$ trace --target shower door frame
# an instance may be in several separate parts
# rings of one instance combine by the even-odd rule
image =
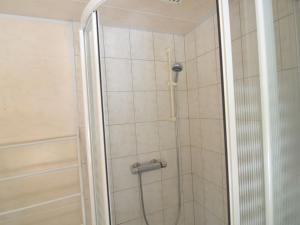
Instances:
[[[86,7],[88,8],[89,16],[85,15],[84,16],[82,27],[80,30],[80,49],[81,55],[82,77],[83,96],[84,104],[84,120],[86,127],[85,135],[86,141],[87,166],[88,170],[89,193],[90,199],[91,211],[91,215],[92,225],[111,225],[111,214],[110,209],[109,190],[107,168],[107,161],[105,143],[104,125],[103,108],[103,102],[101,88],[101,71],[99,33],[99,19],[98,14],[96,10],[90,11],[94,7]],[[93,156],[91,144],[90,121],[89,105],[88,90],[87,73],[86,62],[85,29],[89,23],[92,23],[93,43],[96,48],[93,49],[95,58],[96,69],[96,74],[92,74],[95,76],[97,82],[96,89],[96,107],[99,108],[97,117],[103,129],[100,133],[100,148],[99,150],[102,154],[102,158],[105,158],[104,162],[101,167],[102,168],[101,172],[104,178],[104,184],[102,185],[103,191],[103,204],[105,207],[103,210],[103,221],[105,221],[105,224],[98,224],[97,218],[95,193],[94,184],[95,180],[94,179],[95,177],[93,169]],[[94,5],[94,1],[90,2]]]
[[[256,20],[259,63],[261,102],[262,127],[264,167],[262,172],[264,173],[265,195],[265,213],[266,225],[274,225],[273,207],[272,172],[272,152],[276,151],[278,144],[278,118],[279,113],[278,106],[278,92],[276,62],[276,53],[275,36],[273,20],[273,15],[272,0],[255,0]],[[229,0],[217,0],[220,34],[221,52],[220,56],[221,58],[222,80],[225,116],[226,141],[227,157],[229,206],[229,210],[231,225],[240,225],[239,181],[238,170],[238,154],[236,134],[235,99],[234,82],[232,52],[232,44],[230,22],[230,15]]]
[[[220,54],[221,80],[223,103],[224,125],[224,136],[226,153],[227,183],[228,205],[228,219],[230,225],[240,225],[240,210],[239,195],[238,162],[237,146],[236,127],[236,117],[234,83],[232,53],[230,18],[229,0],[216,0],[217,6],[218,25],[219,31]]]

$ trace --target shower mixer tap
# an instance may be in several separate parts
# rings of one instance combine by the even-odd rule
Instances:
[[[163,160],[154,159],[150,160],[151,161],[141,163],[137,162],[130,166],[131,173],[133,174],[137,174],[141,173],[155,170],[167,167],[167,162]]]

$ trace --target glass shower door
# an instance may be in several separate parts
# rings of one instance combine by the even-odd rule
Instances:
[[[226,120],[228,137],[229,167],[231,206],[231,217],[232,225],[298,225],[300,221],[300,151],[299,147],[300,131],[300,101],[299,34],[300,21],[299,12],[299,1],[293,0],[259,0],[255,1],[243,0],[219,0],[219,7],[221,19],[224,74],[224,84],[227,112]],[[230,34],[223,31],[230,29]]]
[[[104,132],[103,115],[101,89],[100,68],[99,39],[97,11],[91,14],[91,15],[85,27],[81,33],[81,43],[82,53],[85,53],[82,60],[84,63],[83,87],[84,86],[85,111],[86,119],[85,123],[88,126],[86,130],[87,138],[87,154],[89,178],[90,197],[93,225],[110,225],[109,202],[107,172],[105,144],[104,141]]]

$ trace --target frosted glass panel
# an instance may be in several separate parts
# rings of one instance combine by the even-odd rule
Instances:
[[[274,210],[274,225],[280,225],[284,224],[293,225],[298,225],[300,220],[300,151],[299,147],[300,127],[300,96],[299,77],[300,73],[299,68],[299,46],[300,48],[299,37],[300,18],[299,15],[299,1],[292,0],[282,1],[273,1],[274,17],[274,24],[276,39],[278,82],[278,96],[279,108],[278,106],[279,121],[273,121],[279,124],[280,137],[278,141],[279,148],[277,152],[272,152],[272,171],[273,175],[272,179]]]
[[[265,225],[265,203],[264,166],[262,138],[261,104],[260,97],[260,86],[258,60],[258,53],[256,29],[255,10],[255,1],[230,1],[230,15],[232,39],[233,61],[235,93],[237,140],[239,183],[240,211],[240,225]]]
[[[241,1],[229,1],[230,5],[231,28],[235,93],[238,162],[239,178],[240,225],[300,225],[300,152],[299,146],[300,122],[300,92],[299,81],[300,45],[299,41],[300,27],[300,1],[290,0],[281,1],[277,0],[272,1],[273,18],[274,33],[269,35],[274,35],[276,52],[276,68],[272,68],[278,73],[268,74],[270,80],[275,82],[268,84],[271,92],[276,94],[266,101],[269,105],[276,104],[275,110],[270,110],[267,119],[271,119],[272,127],[278,127],[279,131],[268,129],[268,135],[273,137],[270,150],[263,146],[267,141],[263,133],[263,128],[267,127],[262,114],[261,104],[264,87],[261,83],[260,65],[259,58],[258,37],[262,33],[257,33],[257,15],[255,1],[239,0]],[[268,153],[270,157],[270,168],[267,172],[264,166],[267,160],[264,153]],[[265,199],[269,190],[272,202]],[[270,175],[269,185],[264,178]],[[268,219],[272,219],[274,223],[268,223]],[[265,17],[270,15],[265,13]],[[272,60],[270,56],[267,60]]]

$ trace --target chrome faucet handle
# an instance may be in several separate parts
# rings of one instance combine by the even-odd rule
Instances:
[[[166,168],[167,166],[167,161],[163,160],[160,161],[161,167],[162,168]]]

